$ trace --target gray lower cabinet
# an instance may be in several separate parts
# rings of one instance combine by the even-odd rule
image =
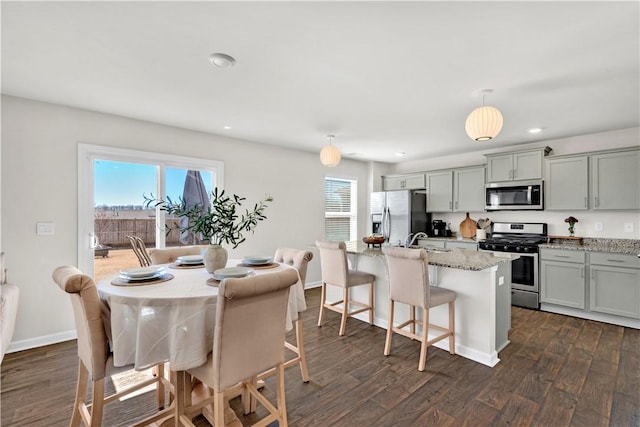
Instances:
[[[640,261],[636,256],[630,255],[599,253],[591,253],[590,258],[589,307],[592,311],[640,319]]]
[[[465,249],[478,251],[478,247],[477,243],[468,242],[454,241],[446,241],[445,243],[445,247],[451,249]]]
[[[586,287],[585,274],[585,268],[584,264],[569,262],[552,261],[542,259],[540,266],[541,270],[540,285],[540,300],[545,303],[549,303],[581,309],[585,309],[585,291]]]
[[[597,252],[588,253],[580,251],[542,248],[540,252],[541,259],[540,268],[540,298],[541,302],[599,313],[636,319],[640,319],[640,260],[635,255]]]

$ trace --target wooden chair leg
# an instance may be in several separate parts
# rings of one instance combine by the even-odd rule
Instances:
[[[343,309],[340,328],[339,335],[339,336],[343,336],[345,332],[347,316],[349,308],[349,288],[345,287],[343,293]]]
[[[410,328],[410,332],[415,335],[416,330],[415,325],[416,327],[416,310],[415,312],[416,307],[412,305],[409,305],[410,321],[411,321]]]
[[[102,420],[104,408],[104,378],[94,381],[93,380],[92,391],[91,420],[90,427],[98,427],[102,425]]]
[[[419,371],[423,371],[425,370],[427,351],[428,334],[429,316],[429,309],[423,309],[423,321],[422,330],[421,347],[419,365]]]
[[[390,354],[390,350],[392,341],[393,326],[394,316],[394,301],[390,299],[389,308],[389,318],[384,351],[384,355],[387,356]]]
[[[163,378],[165,374],[164,369],[164,364],[157,364],[153,369],[153,375],[157,378],[158,382],[156,383],[157,401],[157,405],[159,410],[164,409],[165,397],[165,389],[164,385]]]
[[[88,380],[88,371],[83,364],[81,360],[79,360],[78,377],[76,389],[76,395],[74,403],[70,427],[76,427],[80,425],[81,419],[80,411],[80,407],[84,402],[86,395]]]
[[[326,294],[326,283],[323,282],[321,286],[320,310],[319,312],[318,327],[321,327],[323,322],[323,317],[325,304]]]
[[[287,414],[285,392],[285,385],[284,368],[282,364],[280,364],[276,367],[277,385],[277,408],[280,415],[279,426],[282,427],[288,427]]]
[[[449,302],[449,327],[450,331],[449,344],[449,348],[450,354],[455,354],[455,300]]]
[[[374,301],[374,285],[372,281],[369,286],[369,308],[370,306],[369,313],[369,324],[373,326],[373,317],[374,311],[373,313]]]
[[[185,395],[187,391],[185,388],[185,371],[176,371],[175,374],[175,409],[175,421],[176,425],[184,425],[184,418],[189,419],[185,414]]]
[[[214,391],[214,427],[224,427],[225,423],[224,418],[224,414],[225,410],[224,405],[224,393],[221,391]]]
[[[296,330],[296,342],[298,351],[299,363],[303,382],[308,383],[310,379],[309,376],[305,353],[304,342],[304,336],[303,325],[302,320],[298,319],[295,324]]]

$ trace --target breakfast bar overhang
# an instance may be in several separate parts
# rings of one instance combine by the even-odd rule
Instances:
[[[511,326],[511,263],[518,255],[496,257],[491,253],[460,249],[446,251],[438,250],[428,250],[429,273],[431,285],[453,290],[457,293],[455,314],[455,342],[456,354],[485,365],[492,367],[499,363],[498,352],[509,344],[508,333]],[[388,325],[389,285],[385,256],[379,248],[369,248],[358,242],[347,242],[347,251],[352,268],[376,275],[374,303],[374,325],[386,329]],[[446,306],[430,309],[430,323],[447,326],[448,314]],[[396,307],[396,321],[408,318],[408,306],[399,303]],[[352,289],[353,296],[356,300],[365,301],[367,297],[365,290]],[[342,296],[333,289],[328,289],[328,298],[336,300]],[[435,343],[437,347],[448,350],[448,339]],[[367,322],[367,316],[362,313],[354,317]],[[382,345],[379,351],[383,352]]]

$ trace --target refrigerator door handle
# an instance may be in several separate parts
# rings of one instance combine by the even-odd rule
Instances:
[[[384,231],[384,236],[387,241],[390,237],[390,214],[389,209],[390,208],[386,207],[384,213],[383,223]]]

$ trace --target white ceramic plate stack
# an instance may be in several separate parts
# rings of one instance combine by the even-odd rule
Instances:
[[[180,256],[176,258],[176,263],[180,265],[194,265],[203,264],[203,256],[201,255],[183,255],[185,256]]]
[[[243,259],[243,264],[257,266],[264,265],[268,264],[272,262],[272,257],[270,256],[245,256]]]
[[[219,280],[223,280],[227,278],[240,278],[245,277],[252,273],[253,273],[253,269],[246,267],[231,267],[225,268],[215,270],[213,275],[214,279]]]
[[[133,268],[121,270],[119,275],[120,279],[133,282],[134,281],[141,281],[153,279],[160,277],[166,273],[165,267],[160,266],[151,266],[147,267]]]

